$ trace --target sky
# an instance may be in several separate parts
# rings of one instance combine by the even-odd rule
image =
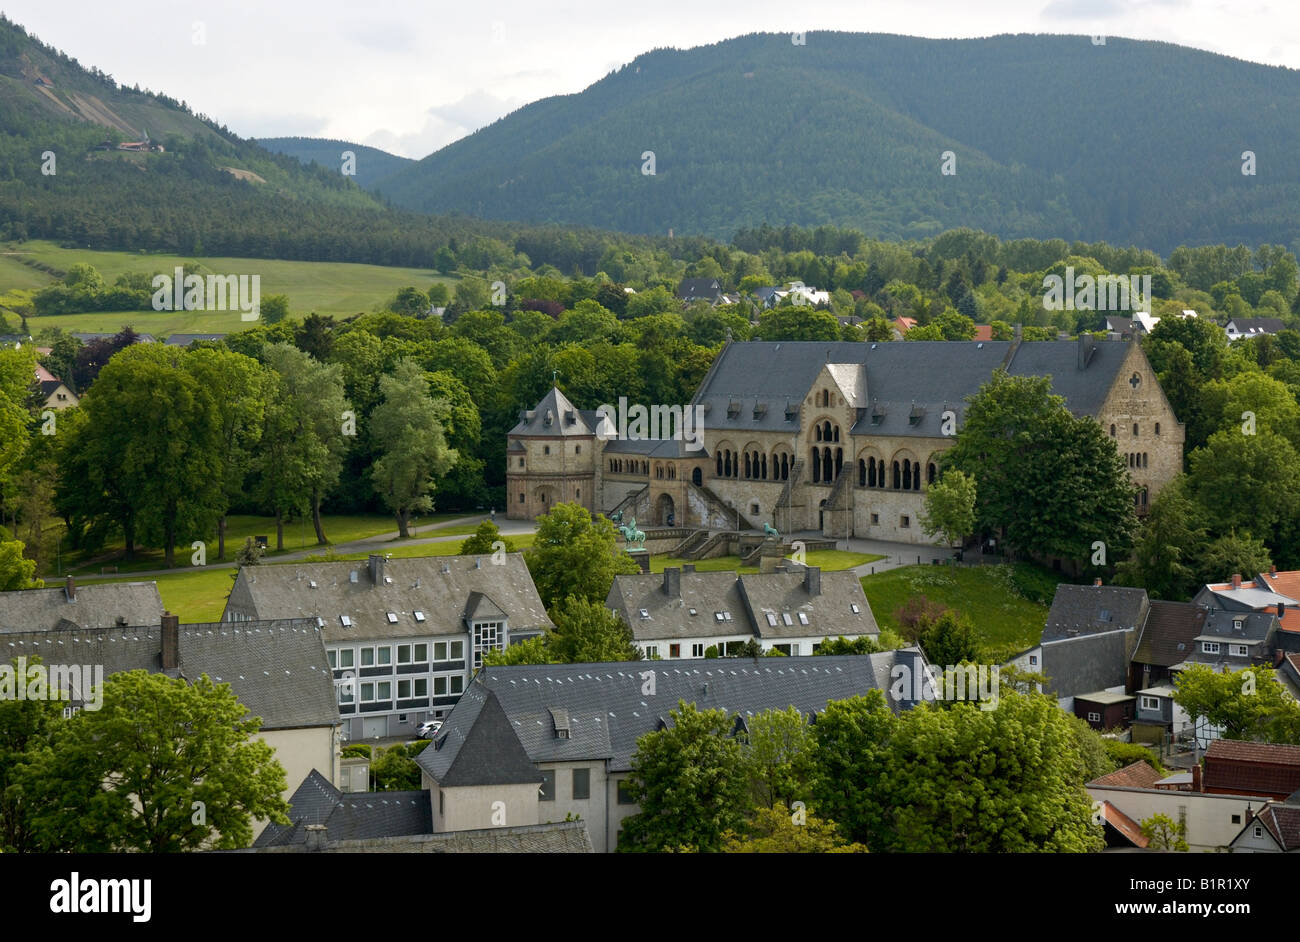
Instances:
[[[420,158],[537,99],[580,91],[643,52],[662,47],[691,48],[754,32],[861,31],[944,38],[978,37],[1006,33],[1052,33],[1162,40],[1270,65],[1300,68],[1300,4],[1293,0],[849,0],[585,0],[449,2],[445,0],[235,0],[226,3],[183,0],[0,0],[4,14],[50,45],[124,83],[166,93],[245,137],[306,136],[342,139]]]

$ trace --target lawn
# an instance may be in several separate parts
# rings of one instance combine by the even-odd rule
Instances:
[[[808,566],[815,566],[827,571],[835,571],[848,569],[884,558],[884,555],[852,552],[837,550],[816,550],[807,552],[805,561]],[[734,555],[704,559],[693,562],[697,571],[738,571],[742,573],[758,573],[758,566],[742,566],[740,557]],[[650,557],[651,572],[662,572],[666,566],[681,566],[692,561],[659,555]]]
[[[897,632],[900,627],[896,613],[912,596],[923,595],[929,600],[956,609],[970,619],[982,644],[981,658],[998,663],[1039,642],[1059,575],[1029,564],[1018,563],[1008,565],[976,567],[958,566],[909,566],[863,577],[862,584],[878,624]]]
[[[134,560],[128,562],[121,559],[123,545],[119,542],[101,549],[89,562],[81,554],[68,552],[63,558],[67,573],[99,575],[103,566],[117,566],[119,573],[142,572],[165,568],[161,549],[137,547]],[[323,528],[331,545],[338,545],[387,533],[395,533],[397,528],[394,517],[378,514],[323,515]],[[254,515],[231,515],[227,521],[226,557],[231,560],[249,536],[265,535],[268,539],[268,560],[282,554],[274,549],[276,544],[274,518]],[[286,523],[284,530],[284,554],[317,548],[315,532],[310,519],[304,518]],[[189,567],[193,552],[192,543],[196,538],[205,541],[208,563],[217,562],[217,535],[215,527],[208,535],[179,540],[177,548],[177,568]],[[412,531],[415,536],[429,535],[431,525],[464,517],[461,512],[422,516]],[[448,531],[453,534],[461,531],[463,524]],[[378,544],[386,547],[393,545],[395,541]]]
[[[260,295],[283,294],[289,296],[291,317],[313,312],[341,317],[369,311],[407,285],[426,289],[436,282],[453,284],[455,279],[434,275],[431,270],[358,264],[216,257],[199,257],[63,248],[47,240],[0,245],[0,291],[0,295],[12,290],[38,288],[53,282],[53,277],[21,264],[21,258],[31,258],[65,272],[79,261],[93,265],[110,285],[123,272],[171,273],[176,266],[196,261],[210,273],[260,275]],[[149,333],[160,339],[174,332],[235,332],[255,322],[241,321],[239,312],[159,312],[152,311],[89,313],[29,318],[28,324],[33,333],[44,327],[60,326],[67,330],[115,332],[128,323],[138,332]]]

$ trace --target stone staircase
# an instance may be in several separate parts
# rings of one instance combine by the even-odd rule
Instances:
[[[774,508],[773,515],[777,529],[785,532],[798,528],[792,526],[791,511],[794,505],[793,500],[795,489],[800,482],[805,465],[804,459],[795,459],[792,465],[789,478],[783,488]]]
[[[710,536],[709,530],[694,530],[688,537],[672,549],[669,555],[674,558],[693,558],[687,555],[701,546]]]
[[[702,498],[710,516],[717,515],[740,530],[754,530],[759,529],[742,514],[725,502],[706,485],[700,485],[690,484],[690,490]]]
[[[630,493],[611,510],[604,515],[608,517],[615,513],[621,512],[625,523],[628,517],[636,515],[634,509],[640,500],[648,496],[649,489],[649,485],[646,485],[641,488]]]
[[[696,561],[707,557],[717,550],[720,544],[724,545],[729,541],[737,539],[740,535],[739,531],[716,531],[708,534],[707,539],[679,557],[691,561]]]

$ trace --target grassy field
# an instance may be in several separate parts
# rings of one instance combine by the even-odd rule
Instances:
[[[863,577],[862,584],[878,624],[897,632],[900,626],[895,613],[913,596],[923,595],[929,600],[957,610],[970,619],[983,646],[981,656],[987,660],[999,662],[1037,643],[1041,636],[1058,575],[1032,565],[1019,563],[1010,565],[982,567],[942,566],[911,566]]]
[[[283,294],[289,296],[291,317],[313,312],[324,315],[347,316],[372,310],[404,286],[426,289],[436,282],[454,283],[454,279],[434,275],[430,270],[357,264],[143,254],[126,252],[65,249],[50,241],[34,241],[0,245],[0,295],[15,289],[37,289],[53,282],[53,277],[21,263],[27,257],[63,271],[80,262],[92,264],[110,285],[123,272],[170,273],[178,265],[196,262],[212,273],[260,275],[260,295]],[[72,314],[27,319],[33,333],[46,326],[82,331],[115,331],[126,325],[160,339],[174,332],[236,332],[255,323],[240,320],[240,312],[159,312],[151,311]]]
[[[806,562],[807,566],[816,566],[828,571],[834,571],[848,569],[884,558],[882,555],[851,552],[839,550],[818,550],[806,552]],[[738,571],[742,573],[758,573],[758,566],[743,567],[739,556],[724,556],[694,561],[697,571]],[[650,562],[652,572],[662,572],[666,566],[680,566],[691,561],[665,556],[652,556]]]
[[[295,520],[285,524],[285,551],[276,552],[274,518],[248,515],[233,515],[227,519],[226,559],[232,559],[249,536],[266,535],[269,543],[268,561],[287,553],[317,548],[315,532],[309,519]],[[161,549],[137,548],[134,561],[126,562],[119,557],[124,547],[119,543],[100,550],[90,559],[65,551],[62,558],[65,573],[99,575],[104,566],[117,566],[119,573],[142,572],[165,568]],[[387,533],[396,533],[397,526],[392,516],[378,514],[325,515],[322,526],[332,546]],[[194,539],[203,539],[209,562],[217,562],[217,535],[215,529],[210,534],[180,541],[177,548],[178,568],[188,568],[193,551],[191,545]],[[431,535],[430,525],[461,518],[466,514],[448,513],[421,517],[413,532],[416,537]],[[447,531],[449,535],[462,532],[464,524]]]

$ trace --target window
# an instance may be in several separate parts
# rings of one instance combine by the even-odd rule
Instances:
[[[875,525],[879,524],[879,517],[878,513],[871,513],[871,524]]]
[[[577,454],[581,454],[581,445],[579,444],[575,444],[575,452],[574,450],[575,455]]]
[[[1263,838],[1263,827],[1257,824],[1254,828],[1254,837],[1259,838]]]
[[[900,528],[910,528],[910,517],[907,515],[902,515],[900,521]]]
[[[1232,814],[1231,817],[1231,824],[1241,824],[1241,814]]]
[[[446,642],[439,642],[434,644],[434,660],[440,662],[448,660],[447,650],[448,646]]]
[[[728,622],[732,621],[732,616],[729,611],[725,611],[722,613],[724,621]]]
[[[413,686],[414,697],[428,697],[428,678],[418,678],[413,681]]]
[[[798,619],[801,625],[809,625],[809,620],[807,614],[801,611],[798,615]]]
[[[1038,655],[1029,655],[1029,662],[1030,666],[1037,666],[1038,662]]]
[[[590,770],[587,768],[576,768],[572,770],[572,797],[575,799],[590,799]]]
[[[1248,656],[1249,652],[1248,646],[1244,645],[1230,645],[1230,654],[1233,656],[1243,657]]]
[[[1154,434],[1159,437],[1160,434],[1160,423],[1156,422],[1154,426]]]
[[[1135,437],[1139,436],[1139,427],[1137,423],[1133,423],[1133,436]]]
[[[381,666],[386,666],[391,665],[391,647],[387,646],[383,646],[376,649],[376,663]]]
[[[362,702],[373,702],[375,698],[374,693],[375,686],[374,683],[363,683],[361,686],[361,696]]]
[[[705,646],[703,643],[692,643],[692,658],[697,658],[695,659],[703,658],[704,654]]]
[[[379,682],[376,686],[376,699],[382,701],[392,700],[392,686],[391,682]]]
[[[679,658],[681,648],[680,644],[670,644],[669,646],[670,650],[669,655],[670,658]]]
[[[770,627],[777,627],[777,619],[775,613],[771,612],[766,612],[766,618],[768,623]]]
[[[398,689],[398,699],[409,699],[411,695],[411,680],[399,680],[397,685]]]
[[[461,675],[455,675],[450,678],[450,693],[457,696],[463,692],[463,687],[464,677]]]
[[[1212,654],[1218,654],[1220,651],[1220,644],[1217,642],[1211,642],[1207,641],[1202,643],[1202,649],[1203,653]]]
[[[374,666],[375,662],[375,649],[372,647],[363,647],[361,650],[361,667],[367,667]]]
[[[339,700],[339,704],[349,704],[353,703],[354,695],[354,686],[351,680],[338,684]]]
[[[853,614],[860,614],[860,607],[855,603],[851,603],[850,607]]]
[[[349,615],[344,614],[339,616],[340,622],[343,627],[352,627],[353,623]]]
[[[782,614],[782,620],[785,625],[789,626],[793,625],[793,619],[790,613],[786,612]]]
[[[1101,722],[1101,714],[1098,712],[1088,712],[1087,717],[1089,722]]]
[[[428,663],[428,647],[427,643],[418,643],[414,645],[414,663]]]
[[[621,805],[625,805],[636,804],[635,800],[631,795],[629,783],[625,780],[620,780],[617,784],[617,803]]]
[[[397,661],[399,665],[411,663],[411,645],[407,644],[402,644],[397,646]]]
[[[328,662],[331,669],[336,669],[337,652],[334,650],[329,650],[327,653]]]
[[[503,633],[499,622],[474,623],[474,656],[473,665],[476,669],[482,666],[482,656],[487,651],[500,650],[503,646]]]
[[[1141,707],[1145,710],[1158,710],[1160,707],[1160,703],[1159,698],[1150,696],[1141,696]]]
[[[751,503],[751,512],[756,515],[760,513],[760,505],[757,503]]]
[[[543,447],[544,455],[549,455],[550,453],[550,446],[548,445]]]
[[[455,641],[450,643],[450,660],[464,660],[464,641]]]
[[[649,619],[650,615],[647,609],[641,608],[639,611],[640,618],[645,619]]]
[[[425,613],[422,611],[415,611],[413,614],[414,618],[417,623],[423,623],[426,619]]]
[[[644,647],[644,652],[647,659],[657,659],[659,656],[657,645],[648,645]]]
[[[1111,424],[1110,429],[1110,435],[1112,438],[1116,437],[1117,429],[1115,424]]]
[[[398,620],[398,615],[394,612],[387,612],[386,615],[387,619],[390,624],[395,624]]]
[[[343,669],[352,668],[354,665],[354,649],[340,649],[338,652],[339,664],[339,668]]]
[[[525,464],[525,460],[522,456],[518,460],[518,466],[522,468]]]
[[[540,800],[545,801],[551,801],[555,800],[555,794],[556,772],[553,770],[542,770],[543,780],[539,789]]]
[[[447,677],[433,677],[434,685],[434,696],[446,696],[447,692]]]
[[[525,503],[525,495],[522,491],[518,495],[518,503]]]

